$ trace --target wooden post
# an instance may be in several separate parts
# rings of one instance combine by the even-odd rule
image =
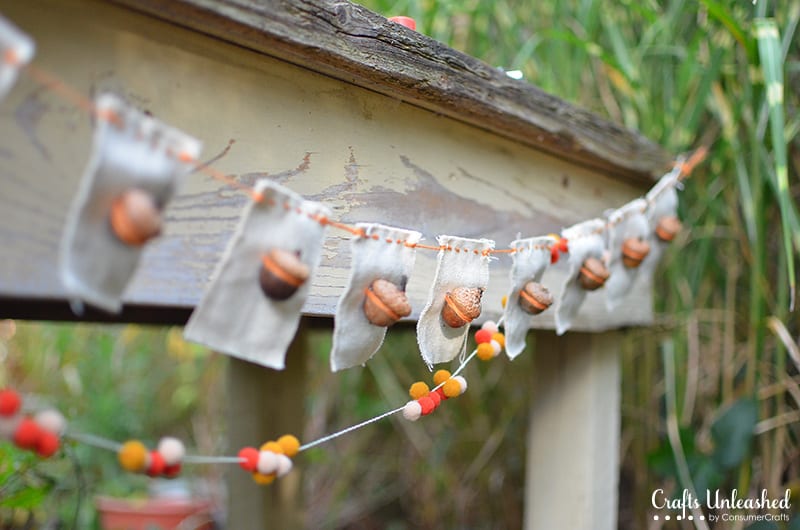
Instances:
[[[304,424],[304,413],[307,347],[308,343],[305,321],[301,321],[300,328],[287,354],[285,371],[277,371],[234,358],[229,359],[228,372],[228,430],[229,452],[234,455],[241,447],[250,446],[258,447],[265,442],[287,433],[294,434],[300,438]],[[300,469],[296,466],[290,474],[266,486],[258,486],[249,474],[237,468],[229,471],[227,480],[228,490],[228,519],[226,527],[241,530],[304,528],[301,488]]]
[[[620,416],[620,371],[619,332],[608,332],[595,334],[571,332],[560,338],[551,332],[537,332],[536,337],[533,397],[527,447],[525,526],[527,530],[566,528],[573,530],[611,530],[617,527],[617,505]]]

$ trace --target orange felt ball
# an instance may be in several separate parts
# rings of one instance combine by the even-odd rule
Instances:
[[[478,345],[477,350],[477,354],[478,358],[484,361],[488,361],[494,357],[494,349],[490,342],[488,343],[483,343]]]
[[[446,370],[442,369],[435,372],[433,378],[434,384],[437,386],[442,384],[445,381],[451,377],[451,373]]]
[[[505,347],[505,339],[504,334],[497,332],[499,333],[494,333],[491,338],[491,340],[493,340],[499,343],[501,347]]]
[[[418,399],[427,395],[430,391],[428,385],[421,381],[413,383],[409,389],[409,394],[412,399]]]
[[[273,441],[269,441],[262,445],[260,449],[262,451],[269,451],[278,454],[284,454],[284,450],[282,446],[277,442]]]
[[[446,382],[442,388],[445,395],[449,398],[453,398],[461,395],[461,386],[458,381],[454,379],[451,379]]]
[[[287,434],[280,437],[277,442],[282,448],[284,454],[290,458],[294,457],[298,453],[300,445],[298,438],[291,434]]]
[[[142,442],[135,440],[131,440],[124,443],[118,452],[117,456],[120,466],[125,470],[131,472],[140,472],[145,470],[147,466],[148,455],[148,451]]]
[[[276,476],[275,474],[265,475],[254,471],[253,475],[253,479],[257,484],[262,485],[266,485],[271,484],[275,480]]]

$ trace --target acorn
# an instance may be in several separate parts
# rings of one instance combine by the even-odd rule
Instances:
[[[300,260],[300,254],[277,248],[272,248],[262,259],[262,265],[259,275],[259,281],[262,291],[270,298],[281,301],[289,298],[303,285],[310,275],[310,268]]]
[[[664,242],[671,242],[674,238],[682,229],[682,224],[676,216],[664,216],[659,219],[655,231],[656,234],[659,239]]]
[[[115,199],[112,203],[109,218],[112,231],[119,240],[129,246],[142,246],[149,240],[157,236],[161,233],[163,222],[161,212],[152,195],[145,191],[137,188],[133,188],[126,191]]]
[[[549,308],[553,302],[553,298],[548,289],[538,282],[528,281],[519,294],[519,303],[521,308],[526,312],[533,315],[539,314]]]
[[[365,298],[363,308],[365,315],[369,322],[377,326],[387,327],[392,325],[402,318],[411,314],[411,308],[404,290],[393,283],[383,279],[376,279],[365,291]]]
[[[622,261],[625,267],[630,268],[634,268],[638,267],[649,253],[650,249],[649,243],[643,239],[639,238],[628,238],[623,242],[622,249]]]
[[[580,269],[578,280],[582,287],[587,290],[595,290],[603,286],[610,274],[608,270],[602,262],[602,261],[594,257],[590,257],[584,261]]]
[[[446,293],[444,299],[444,305],[441,312],[442,318],[447,325],[453,328],[458,328],[470,323],[481,314],[481,299],[484,289],[482,288],[475,288],[459,287],[451,291]]]

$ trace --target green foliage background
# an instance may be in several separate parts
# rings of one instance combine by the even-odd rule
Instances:
[[[798,486],[800,445],[799,320],[790,310],[792,265],[800,244],[798,213],[800,50],[796,30],[800,15],[800,2],[756,0],[568,0],[548,3],[525,0],[364,0],[366,6],[387,16],[401,14],[416,18],[419,31],[496,66],[523,71],[527,82],[641,132],[677,154],[708,143],[710,157],[685,184],[680,213],[688,230],[673,244],[658,276],[656,326],[645,330],[628,330],[623,339],[623,412],[620,528],[647,528],[652,490],[735,488],[757,497],[763,487],[776,497]],[[297,464],[305,480],[308,528],[518,528],[522,522],[526,431],[534,340],[513,365],[502,359],[469,367],[470,391],[456,401],[445,403],[434,421],[412,423],[394,418],[304,453]],[[9,342],[0,380],[52,398],[83,429],[116,438],[142,437],[152,442],[165,433],[180,434],[207,453],[223,453],[224,416],[221,410],[223,360],[178,341],[179,330],[61,325],[23,325]],[[327,371],[330,329],[310,329],[312,348],[305,439],[311,439],[404,402],[408,384],[424,375],[411,328],[391,334],[384,350],[363,369],[333,375]],[[19,454],[10,460],[20,465],[32,492],[27,500],[46,516],[60,510],[65,521],[75,503],[75,485],[63,462],[50,470]],[[144,485],[120,474],[111,456],[75,446],[74,459],[85,471],[87,493],[141,491]],[[756,20],[771,17],[780,35],[777,40],[756,32]],[[768,101],[766,85],[784,81],[783,101]],[[211,469],[208,477],[218,482],[222,471]],[[11,475],[0,465],[0,481]]]

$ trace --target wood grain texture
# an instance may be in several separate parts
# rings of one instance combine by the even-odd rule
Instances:
[[[533,379],[527,451],[524,528],[528,530],[562,529],[581,530],[612,530],[617,528],[617,516],[619,469],[620,403],[620,374],[619,331],[596,334],[572,333],[560,338],[549,332],[537,332],[535,336]]]
[[[251,184],[258,178],[270,178],[313,200],[322,201],[334,211],[334,218],[346,222],[378,222],[421,231],[429,244],[440,234],[492,238],[502,248],[521,235],[548,234],[641,195],[643,187],[566,162],[533,148],[421,108],[108,3],[85,0],[31,0],[25,3],[0,0],[0,11],[37,39],[37,65],[60,76],[87,96],[110,89],[160,119],[204,140],[204,160],[241,183]],[[0,236],[3,246],[0,268],[0,316],[59,318],[66,306],[66,295],[57,278],[57,251],[66,213],[91,150],[92,118],[24,77],[0,106]],[[200,174],[190,175],[167,210],[165,234],[147,246],[141,266],[124,296],[130,319],[149,321],[148,310],[155,308],[179,323],[198,301],[237,224],[248,195]],[[331,228],[304,312],[309,315],[331,316],[348,278],[351,235]],[[650,285],[638,285],[618,312],[606,313],[602,291],[591,294],[576,323],[576,329],[598,330],[651,321]],[[408,289],[415,319],[425,302],[434,271],[436,252],[420,250]],[[492,261],[483,318],[499,318],[501,297],[506,293],[511,259],[505,254]],[[546,284],[558,292],[564,272],[559,264],[546,275]],[[552,316],[549,311],[537,319],[536,327],[553,328]]]
[[[113,0],[178,24],[305,67],[476,126],[574,162],[624,178],[647,182],[662,172],[670,161],[665,152],[642,136],[566,103],[526,82],[513,80],[495,68],[417,32],[410,30],[347,0]]]

